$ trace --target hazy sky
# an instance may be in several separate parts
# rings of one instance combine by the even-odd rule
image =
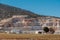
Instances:
[[[60,0],[0,0],[0,3],[6,4],[17,7],[24,9],[29,10],[37,14],[45,15],[54,16],[60,17]]]

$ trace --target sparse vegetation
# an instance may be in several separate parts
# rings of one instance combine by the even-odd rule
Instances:
[[[13,39],[19,40],[17,39],[28,39],[26,38],[37,40],[60,40],[60,35],[56,35],[50,34],[45,35],[43,34],[44,35],[38,34],[6,34],[2,33],[4,34],[0,33],[0,39],[5,39],[3,40],[7,39],[11,40],[10,39],[12,40]]]
[[[55,31],[53,28],[49,28],[50,33],[53,34]]]
[[[48,27],[44,27],[43,29],[46,33],[49,32],[49,28]]]

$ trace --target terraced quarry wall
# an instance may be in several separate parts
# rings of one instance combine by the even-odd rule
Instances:
[[[55,35],[49,34],[45,35],[37,34],[0,34],[0,40],[60,40],[60,35]]]

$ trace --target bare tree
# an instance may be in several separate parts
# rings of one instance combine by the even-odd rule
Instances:
[[[55,31],[53,28],[49,28],[50,33],[53,34]]]

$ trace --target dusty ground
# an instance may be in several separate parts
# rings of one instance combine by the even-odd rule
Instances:
[[[60,40],[60,35],[56,34],[58,35],[46,34],[48,35],[38,34],[10,34],[0,33],[0,40]]]

